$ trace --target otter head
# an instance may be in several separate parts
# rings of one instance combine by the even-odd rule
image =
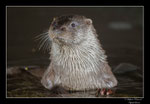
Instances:
[[[86,34],[88,34],[89,30],[92,25],[92,20],[87,18],[83,16],[75,15],[66,15],[62,16],[54,18],[50,26],[49,33],[49,35],[53,42],[60,43],[58,44],[74,45],[79,44],[86,40]]]

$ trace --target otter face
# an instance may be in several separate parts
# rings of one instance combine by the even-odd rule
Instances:
[[[73,15],[64,15],[66,16],[55,17],[50,26],[49,33],[50,37],[54,42],[58,43],[58,42],[62,44],[79,44],[83,42],[85,39],[86,41],[86,34],[87,34],[89,29],[92,24],[92,20],[91,19],[87,19],[87,18],[83,16]]]

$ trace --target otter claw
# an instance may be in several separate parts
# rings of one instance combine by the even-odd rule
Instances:
[[[111,95],[113,93],[112,90],[108,89],[106,93],[106,95]]]
[[[100,92],[101,95],[105,95],[106,89],[102,89]]]
[[[99,94],[103,96],[104,95],[110,95],[114,92],[110,89],[106,90],[107,89],[102,88],[104,89],[98,89],[96,93],[96,97],[100,96],[99,95]]]

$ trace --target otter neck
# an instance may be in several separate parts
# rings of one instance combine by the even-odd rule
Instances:
[[[59,57],[60,57],[61,60],[61,57],[81,57],[79,56],[83,57],[81,56],[86,57],[92,57],[93,59],[98,58],[99,61],[106,62],[106,60],[107,56],[106,56],[104,51],[101,46],[98,39],[97,39],[96,35],[89,31],[87,35],[87,37],[85,41],[78,45],[65,45],[61,46],[58,44],[53,42],[52,44],[51,53],[51,58],[55,59]]]

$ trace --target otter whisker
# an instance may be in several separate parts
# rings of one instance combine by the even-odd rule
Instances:
[[[44,36],[50,33],[46,32],[45,32],[43,33],[38,35],[34,37],[36,39],[42,36]]]
[[[40,41],[42,42],[39,48],[40,51],[41,47],[45,44],[45,42],[49,40],[49,37],[47,36],[45,36],[43,40],[44,41]]]
[[[42,38],[41,39],[38,44],[38,47],[40,47],[42,43],[46,40],[47,37],[45,36]]]
[[[48,36],[44,36],[40,39],[39,43],[41,44],[45,39],[50,38]]]
[[[47,38],[44,43],[43,46],[44,53],[45,51],[49,51],[50,47],[49,49],[50,43],[50,42],[49,38]]]
[[[45,48],[45,50],[49,52],[50,50],[50,42],[47,41],[45,45],[46,50]]]
[[[39,40],[49,34],[50,33],[47,32],[43,33],[39,35],[38,35],[35,37],[34,38],[35,41]]]
[[[51,43],[50,39],[49,34],[50,33],[47,32],[43,33],[39,35],[38,34],[35,38],[35,41],[40,40],[37,46],[38,50],[41,50],[41,48],[44,52],[45,54],[45,51],[49,50],[48,46],[49,48]]]

